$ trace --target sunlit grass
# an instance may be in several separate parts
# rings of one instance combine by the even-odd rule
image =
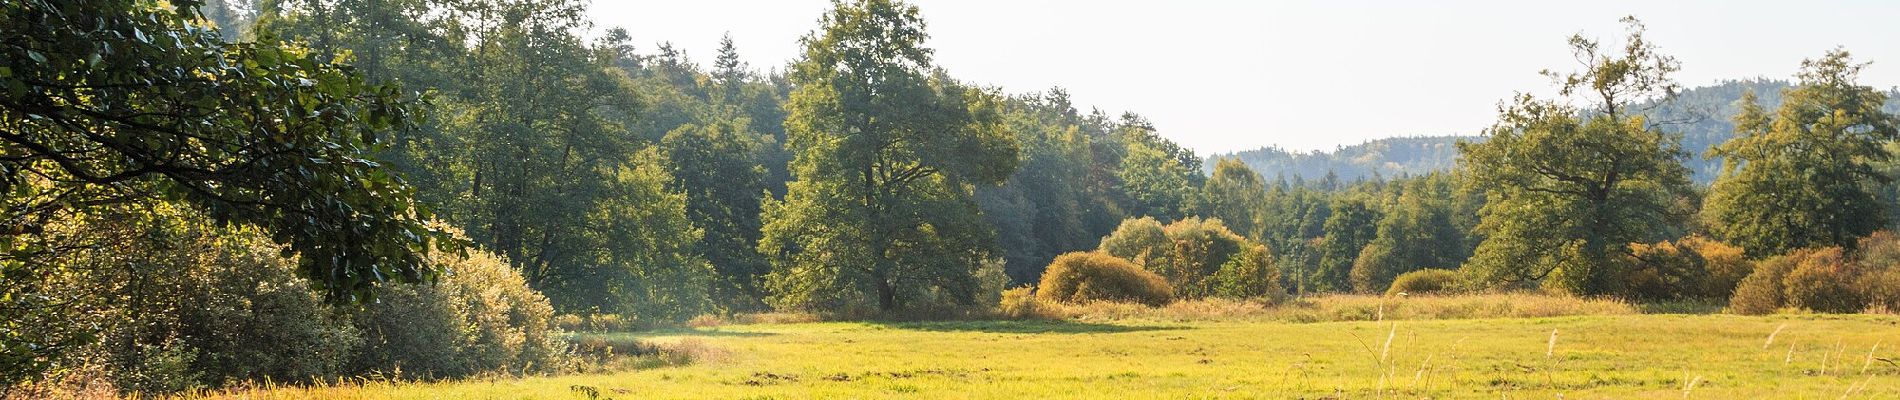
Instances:
[[[410,384],[376,382],[338,387],[292,388],[231,393],[243,398],[504,398],[515,399],[654,398],[1273,398],[1338,396],[1348,398],[1555,398],[1729,398],[1893,398],[1900,395],[1900,367],[1893,364],[1900,320],[1889,316],[1616,315],[1522,319],[1424,320],[1300,323],[1272,322],[1143,322],[987,321],[741,325],[634,335],[655,343],[699,342],[722,350],[723,358],[694,364],[606,374]]]

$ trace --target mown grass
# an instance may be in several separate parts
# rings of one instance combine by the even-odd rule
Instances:
[[[1889,316],[1828,316],[1638,315],[1634,314],[1532,318],[1291,323],[1271,320],[1166,322],[1058,320],[907,322],[838,322],[723,326],[717,329],[624,334],[657,344],[693,342],[722,356],[692,364],[601,374],[429,383],[384,383],[234,392],[229,396],[258,399],[299,398],[381,399],[438,398],[576,399],[724,398],[741,399],[858,398],[1551,398],[1858,398],[1900,398],[1900,367],[1891,362],[1900,352],[1900,318]]]

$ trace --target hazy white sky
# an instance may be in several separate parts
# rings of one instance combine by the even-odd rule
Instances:
[[[1688,87],[1741,77],[1790,78],[1803,58],[1814,58],[1836,46],[1845,46],[1861,60],[1877,62],[1864,73],[1862,83],[1884,88],[1900,83],[1900,1],[1624,1],[1620,0],[1522,1],[1349,1],[913,0],[926,19],[937,62],[958,78],[1019,93],[1059,86],[1068,89],[1079,108],[1098,107],[1113,114],[1132,110],[1152,119],[1164,135],[1205,154],[1276,145],[1297,150],[1326,149],[1388,136],[1473,134],[1493,121],[1497,102],[1517,91],[1548,93],[1549,81],[1535,73],[1543,68],[1573,69],[1564,39],[1573,32],[1615,41],[1622,34],[1619,17],[1635,14],[1649,26],[1649,38],[1685,64],[1676,78]],[[722,34],[730,31],[743,58],[758,70],[781,67],[798,54],[797,38],[813,29],[828,0],[595,0],[592,10],[597,27],[626,27],[643,53],[662,40],[674,43],[703,65],[710,62]]]

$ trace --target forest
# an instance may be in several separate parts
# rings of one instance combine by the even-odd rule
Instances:
[[[775,315],[826,321],[1062,320],[1065,307],[1111,304],[1152,312],[1211,301],[1271,308],[1331,299],[1515,296],[1686,308],[1713,314],[1886,314],[1900,305],[1900,182],[1900,98],[1858,79],[1871,64],[1843,48],[1816,48],[1791,76],[1685,87],[1675,79],[1683,64],[1647,38],[1643,21],[1626,17],[1620,36],[1551,40],[1576,56],[1545,71],[1559,97],[1503,93],[1495,125],[1456,136],[1388,138],[1324,153],[1267,149],[1196,155],[1136,111],[1081,110],[1064,88],[1002,88],[960,79],[934,61],[924,11],[901,0],[836,0],[799,41],[802,53],[782,66],[748,65],[729,36],[709,60],[698,61],[669,44],[637,45],[624,29],[594,31],[586,0],[17,0],[0,5],[0,352],[0,398],[33,398],[89,389],[131,397],[199,393],[263,382],[320,386],[366,376],[437,381],[501,375],[560,375],[625,368],[612,357],[658,351],[652,344],[591,341],[581,332],[665,331]]]

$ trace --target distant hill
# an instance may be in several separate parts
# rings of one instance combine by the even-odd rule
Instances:
[[[1375,177],[1392,178],[1405,175],[1414,175],[1453,168],[1458,153],[1455,144],[1459,139],[1476,140],[1474,136],[1422,136],[1378,139],[1351,146],[1341,146],[1330,152],[1315,151],[1299,152],[1273,147],[1214,155],[1209,159],[1237,158],[1269,180],[1281,177],[1290,180],[1298,178],[1310,181],[1319,180],[1332,171],[1340,182],[1351,182]],[[1203,164],[1211,168],[1215,163],[1211,161]]]
[[[1297,178],[1311,182],[1323,179],[1329,171],[1343,183],[1377,176],[1387,178],[1452,169],[1458,155],[1455,143],[1459,140],[1482,140],[1477,136],[1421,136],[1379,139],[1326,151],[1298,152],[1273,147],[1211,155],[1209,159],[1238,158],[1270,181],[1280,176],[1292,181]],[[1722,82],[1714,85],[1686,89],[1670,102],[1645,107],[1649,122],[1667,131],[1683,134],[1682,146],[1690,155],[1686,163],[1691,167],[1694,182],[1707,183],[1713,181],[1721,166],[1721,160],[1702,158],[1708,149],[1727,140],[1732,134],[1731,118],[1739,111],[1738,101],[1746,91],[1753,89],[1765,108],[1772,110],[1780,104],[1782,90],[1790,87],[1789,82],[1777,80],[1744,80]],[[1900,101],[1889,101],[1888,109],[1900,111]],[[1210,161],[1204,164],[1210,168],[1216,164]]]

